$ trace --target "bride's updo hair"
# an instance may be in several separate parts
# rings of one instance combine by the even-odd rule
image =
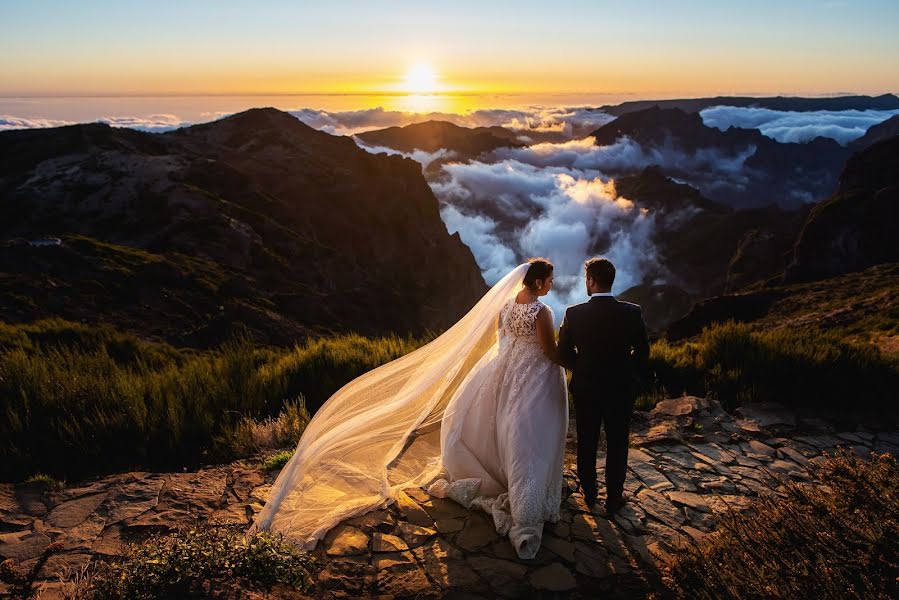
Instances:
[[[536,280],[544,280],[553,273],[554,268],[552,264],[548,259],[542,258],[532,258],[527,261],[530,266],[524,278],[523,282],[526,287],[532,291],[537,291]]]

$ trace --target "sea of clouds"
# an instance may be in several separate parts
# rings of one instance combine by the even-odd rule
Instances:
[[[176,115],[168,114],[152,114],[144,116],[117,116],[103,117],[94,121],[116,127],[130,128],[153,133],[160,133],[191,125],[192,123],[179,119]],[[0,115],[0,131],[6,130],[57,127],[77,124],[77,121],[39,118],[23,118],[10,115]]]
[[[681,224],[689,211],[650,212],[617,195],[613,176],[657,164],[705,192],[745,189],[749,179],[743,162],[755,151],[750,147],[735,155],[723,155],[711,149],[690,153],[668,146],[647,148],[625,137],[608,146],[597,146],[590,133],[615,118],[590,107],[534,107],[526,109],[484,109],[463,114],[443,113],[409,113],[378,108],[348,111],[301,109],[288,111],[312,127],[337,135],[353,135],[364,131],[440,119],[465,127],[500,126],[519,132],[519,139],[533,145],[521,148],[502,148],[470,162],[455,162],[452,151],[402,153],[386,147],[369,145],[354,137],[359,146],[373,153],[401,154],[421,163],[424,168],[439,159],[440,169],[427,175],[441,206],[441,215],[450,233],[457,232],[472,250],[488,284],[492,284],[529,256],[546,256],[555,263],[556,291],[546,298],[559,320],[566,305],[584,300],[582,262],[589,256],[601,254],[614,261],[619,271],[614,290],[617,294],[639,283],[663,283],[672,276],[661,263],[653,240],[660,230]],[[706,124],[723,130],[732,126],[756,129],[781,142],[806,142],[818,136],[831,137],[843,145],[863,135],[870,126],[886,120],[899,111],[819,111],[802,113],[716,105],[699,113]],[[191,124],[170,113],[136,117],[118,116],[99,119],[110,125],[160,133]],[[26,119],[0,114],[0,130],[67,125],[68,121],[49,119]],[[228,116],[219,112],[202,114],[206,121]]]
[[[520,132],[526,137],[528,132],[537,133],[556,133],[567,139],[584,136],[613,120],[613,116],[596,109],[585,107],[532,107],[527,109],[483,109],[460,114],[440,112],[412,113],[375,108],[351,111],[331,111],[311,109],[294,110],[289,112],[312,127],[338,135],[351,135],[371,130],[436,120],[449,122],[466,127],[479,127],[500,126]]]
[[[762,108],[723,106],[714,106],[700,111],[704,124],[723,130],[733,127],[748,129],[757,129],[764,135],[780,142],[806,143],[817,137],[831,138],[844,145],[864,135],[868,128],[899,114],[899,110],[867,110],[813,111],[803,112],[774,110]]]

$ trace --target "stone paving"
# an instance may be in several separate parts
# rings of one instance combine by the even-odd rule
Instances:
[[[731,416],[710,400],[688,397],[662,401],[652,412],[635,414],[626,487],[627,503],[610,521],[585,507],[574,473],[574,439],[569,439],[561,522],[546,525],[542,546],[535,560],[519,561],[507,539],[498,537],[489,518],[449,501],[428,496],[422,489],[410,489],[389,507],[348,520],[330,532],[314,552],[318,565],[317,585],[311,596],[325,598],[387,597],[526,598],[665,597],[658,571],[680,544],[700,540],[713,531],[720,515],[730,510],[745,510],[756,495],[772,492],[783,479],[813,483],[804,467],[843,446],[863,455],[873,452],[899,454],[899,431],[877,431],[858,426],[842,432],[821,418],[801,418],[777,406],[753,407]],[[68,579],[89,563],[114,554],[124,543],[140,540],[150,533],[208,521],[248,525],[263,503],[275,474],[261,472],[257,459],[183,473],[124,473],[50,492],[36,486],[0,484],[0,559],[12,558],[27,570],[51,542],[62,542],[62,551],[52,555],[39,574],[44,598],[62,597]],[[272,597],[307,597],[279,587]]]

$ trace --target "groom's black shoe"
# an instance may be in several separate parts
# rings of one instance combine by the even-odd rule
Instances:
[[[605,502],[605,512],[610,516],[616,512],[626,504],[626,500],[620,495],[608,498]]]

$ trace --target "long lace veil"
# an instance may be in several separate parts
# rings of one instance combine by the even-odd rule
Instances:
[[[318,410],[304,432],[293,456],[276,479],[266,504],[254,523],[254,529],[275,531],[312,550],[326,532],[344,519],[391,504],[400,490],[429,482],[441,472],[440,426],[446,408],[459,386],[478,361],[496,347],[498,315],[502,307],[520,288],[529,265],[521,264],[493,286],[465,316],[437,339],[409,354],[362,375],[339,390]]]

